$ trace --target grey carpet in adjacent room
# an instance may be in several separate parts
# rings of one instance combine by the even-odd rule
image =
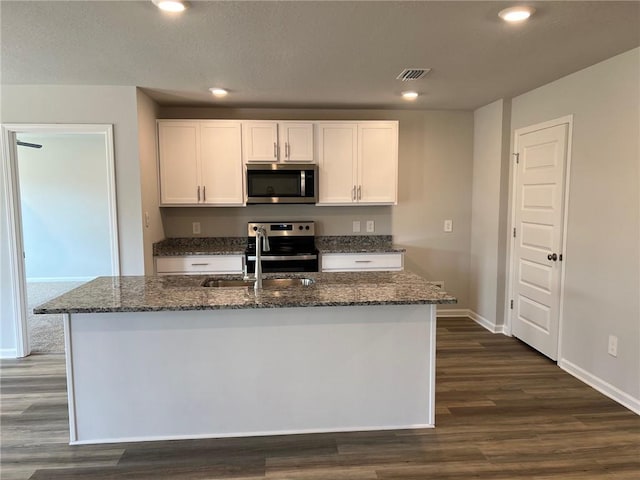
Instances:
[[[28,310],[27,315],[28,337],[32,353],[64,353],[64,341],[62,315],[33,315],[33,308],[70,290],[86,282],[28,282],[27,285]]]

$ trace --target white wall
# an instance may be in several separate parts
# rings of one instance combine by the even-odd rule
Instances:
[[[105,146],[105,135],[99,134],[18,134],[18,140],[43,145],[40,149],[21,146],[17,148],[26,275],[27,280],[52,281],[64,279],[80,279],[112,274],[111,253],[111,229],[109,214],[109,193],[107,153]]]
[[[566,258],[565,300],[561,328],[560,365],[602,389],[609,391],[640,411],[640,152],[640,49],[634,49],[520,96],[513,99],[512,130],[571,114],[574,116]],[[606,354],[609,334],[618,336],[618,358]]]
[[[459,304],[454,308],[467,308],[468,296],[471,187],[473,127],[473,113],[466,112],[383,110],[245,109],[162,107],[160,113],[161,118],[273,119],[290,120],[399,120],[399,198],[397,207],[371,207],[259,206],[240,208],[163,208],[164,225],[166,236],[192,236],[191,221],[201,221],[202,235],[219,235],[244,236],[248,220],[306,219],[318,221],[320,235],[352,235],[352,220],[375,220],[377,234],[392,234],[396,244],[407,249],[405,267],[434,280],[444,280],[446,289],[459,298]],[[443,233],[443,219],[453,219],[453,233]]]
[[[500,252],[500,246],[505,244],[503,220],[506,216],[507,189],[503,184],[503,179],[508,176],[508,169],[503,166],[509,161],[508,144],[504,142],[504,137],[509,138],[509,114],[510,102],[502,99],[474,111],[473,167],[471,228],[470,281],[470,297],[469,308],[488,325],[502,325],[504,314],[504,268],[500,253],[504,254],[504,249]]]
[[[159,109],[158,105],[138,88],[136,92],[138,125],[138,137],[141,187],[142,217],[144,226],[143,230],[144,256],[144,271],[146,275],[154,275],[153,243],[162,240],[165,236],[159,206],[159,198],[157,174],[157,156],[156,123]]]

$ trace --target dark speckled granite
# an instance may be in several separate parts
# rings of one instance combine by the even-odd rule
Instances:
[[[153,256],[174,256],[199,255],[244,254],[247,242],[246,237],[202,237],[200,238],[169,238],[157,243],[153,243]]]
[[[356,236],[317,236],[315,242],[317,247],[321,253],[380,253],[405,252],[404,248],[393,247],[391,235],[372,235],[362,236],[358,235]]]
[[[236,254],[244,254],[247,242],[246,237],[203,237],[199,238],[168,238],[153,245],[153,256],[213,255]],[[395,247],[392,242],[392,235],[355,235],[353,236],[317,236],[315,241],[320,253],[382,253],[405,252],[404,248]]]
[[[266,288],[256,295],[252,287],[214,288],[201,286],[203,281],[211,276],[120,277],[100,277],[38,307],[33,311],[38,314],[162,311],[300,307],[325,306],[391,305],[414,304],[452,304],[458,302],[455,298],[414,273],[398,272],[320,273],[296,274],[267,274],[264,278],[283,277],[309,277],[317,281],[312,286],[304,287],[300,286],[272,289]],[[214,278],[226,279],[239,278],[221,275]]]

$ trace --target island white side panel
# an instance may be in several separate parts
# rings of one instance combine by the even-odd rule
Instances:
[[[293,308],[72,315],[69,323],[72,367],[71,390],[74,395],[76,443],[89,443],[186,438],[237,436],[311,432],[424,427],[433,425],[434,405],[435,309],[429,305]]]

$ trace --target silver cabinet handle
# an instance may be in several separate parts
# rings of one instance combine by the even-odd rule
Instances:
[[[371,260],[355,260],[355,263],[370,263],[373,261]]]
[[[198,186],[197,189],[197,201],[200,202],[200,186]]]
[[[192,263],[191,266],[206,266],[210,264],[207,263]]]
[[[285,156],[286,158],[290,158],[290,147],[288,143],[289,142],[285,142]]]
[[[206,186],[203,186],[203,201],[206,202]]]
[[[361,195],[361,186],[362,185],[358,186],[358,190],[357,197],[358,195],[358,200],[361,200],[362,196]]]
[[[352,191],[352,200],[356,200],[356,187],[354,184]]]
[[[274,158],[277,158],[277,144],[278,143],[274,142]]]

